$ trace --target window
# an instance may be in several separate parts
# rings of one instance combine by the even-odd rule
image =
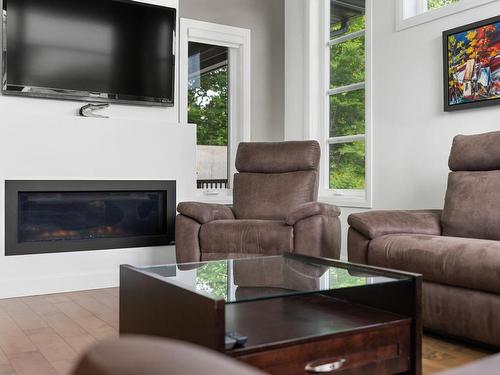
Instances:
[[[229,69],[228,63],[229,57],[229,52],[227,47],[194,42],[189,42],[188,49],[189,62],[188,69],[188,122],[197,125],[197,148],[196,152],[197,170],[197,189],[226,189],[229,185],[228,167],[229,159],[228,149],[229,139],[229,81],[228,77]]]
[[[435,9],[448,5],[455,3],[456,3],[461,0],[424,0],[424,5],[426,8],[426,10],[431,10]]]
[[[222,203],[231,203],[231,177],[234,173],[234,162],[238,143],[250,140],[250,30],[235,27],[181,18],[180,22],[179,71],[180,79],[179,116],[181,124],[196,124],[197,143],[196,147],[198,200]]]
[[[400,30],[427,22],[475,7],[498,0],[396,0],[397,7],[396,10],[396,29]]]
[[[325,169],[327,177],[322,185],[326,185],[327,195],[334,196],[338,204],[361,206],[369,206],[368,191],[367,156],[367,115],[368,97],[366,87],[367,76],[366,61],[366,33],[365,0],[330,0],[330,18],[328,28],[329,39],[326,52],[329,70],[327,117],[326,143],[328,144],[328,164]]]
[[[404,10],[404,17],[405,19],[416,16],[423,13],[434,10],[456,3],[460,2],[462,0],[398,0],[403,2]]]

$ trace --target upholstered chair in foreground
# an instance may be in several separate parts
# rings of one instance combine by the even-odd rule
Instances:
[[[404,270],[423,274],[423,322],[426,329],[500,347],[500,131],[486,134],[455,137],[449,159],[450,172],[443,210],[389,211],[374,211],[350,215],[349,219],[348,252],[350,261],[389,268]]]
[[[223,374],[240,375],[265,375],[265,373],[250,367],[222,354],[195,345],[172,340],[150,337],[130,336],[123,338],[103,341],[96,344],[85,353],[73,372],[73,375],[201,375],[219,375]]]
[[[255,256],[275,255],[287,252],[292,252],[319,257],[340,258],[340,210],[335,206],[317,202],[318,182],[318,169],[320,158],[320,145],[314,141],[298,141],[275,143],[241,143],[238,149],[236,159],[236,172],[234,179],[232,207],[220,205],[191,202],[183,202],[178,205],[178,214],[176,222],[176,248],[177,262],[181,263],[198,261]]]

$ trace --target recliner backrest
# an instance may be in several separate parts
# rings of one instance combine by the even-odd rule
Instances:
[[[483,134],[465,136],[460,134],[454,138],[449,160],[450,171],[444,209],[442,217],[443,235],[448,236],[500,240],[500,132],[492,132]]]
[[[233,208],[237,219],[284,220],[287,214],[299,205],[316,200],[318,187],[318,167],[321,153],[319,143],[315,141],[291,141],[274,143],[254,142],[241,143],[238,148],[236,159],[236,168],[238,172],[234,175]]]

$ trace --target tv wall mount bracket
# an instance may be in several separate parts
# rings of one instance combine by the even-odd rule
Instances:
[[[94,113],[95,111],[102,110],[109,107],[110,105],[109,103],[106,103],[102,104],[87,104],[80,108],[79,113],[80,115],[84,117],[101,118],[109,118],[109,116],[102,115]]]

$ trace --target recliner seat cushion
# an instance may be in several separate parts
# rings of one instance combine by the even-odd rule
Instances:
[[[500,293],[500,242],[495,241],[449,237],[426,235],[406,235],[386,235],[371,241],[368,252],[368,264],[383,267],[418,273],[423,275],[424,280],[460,287],[495,293]]]
[[[453,172],[449,174],[448,185],[442,219],[443,235],[448,236],[500,240],[500,171],[488,171],[486,172]]]
[[[293,227],[286,225],[283,221],[260,220],[219,220],[208,223],[202,226],[200,232],[200,246],[203,253],[248,254],[276,255],[293,250]]]
[[[315,200],[317,172],[312,170],[304,171],[270,174],[260,173],[239,173],[234,175],[234,199],[233,210],[237,219],[247,219],[284,220],[289,213],[300,205]]]

